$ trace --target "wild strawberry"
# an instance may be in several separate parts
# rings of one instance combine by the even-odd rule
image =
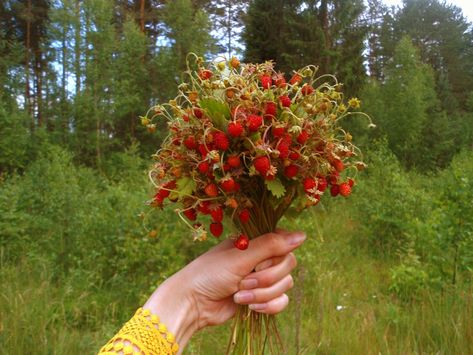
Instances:
[[[248,209],[243,209],[239,214],[239,219],[241,223],[247,223],[249,221],[250,217],[250,213]]]
[[[258,115],[253,115],[253,114],[248,116],[248,127],[250,131],[254,132],[256,131],[262,126],[263,122],[263,117]]]
[[[206,146],[205,144],[199,144],[198,149],[202,157],[203,158],[205,159],[210,150]]]
[[[239,156],[233,155],[234,156],[229,156],[227,160],[227,164],[232,168],[236,168],[240,167],[241,164]]]
[[[279,74],[275,80],[275,85],[279,88],[285,88],[286,86],[286,80],[282,74]]]
[[[198,146],[195,140],[194,136],[188,136],[183,142],[186,147],[190,150],[193,150],[197,148]]]
[[[332,185],[330,190],[330,194],[334,197],[335,197],[339,194],[340,190],[340,189],[339,185]]]
[[[290,107],[291,103],[291,99],[286,95],[282,95],[284,96],[280,96],[279,99],[280,102],[283,107]]]
[[[219,194],[217,186],[213,183],[209,183],[205,188],[205,192],[207,196],[211,197],[215,197]]]
[[[209,162],[205,161],[202,162],[198,164],[198,168],[199,172],[203,174],[207,174],[209,172],[210,166]]]
[[[227,163],[225,163],[224,162],[223,167],[224,172],[227,172],[231,170],[231,166]]]
[[[182,117],[185,122],[189,122],[190,119],[188,114],[184,114],[183,117]]]
[[[302,130],[300,134],[299,134],[297,138],[297,142],[301,144],[302,145],[308,140],[309,136],[309,135],[306,130]]]
[[[242,234],[235,240],[234,245],[235,247],[241,250],[243,250],[247,249],[249,244],[249,239],[247,235]]]
[[[183,213],[189,220],[194,221],[195,221],[197,217],[197,213],[195,209],[191,208],[192,209],[187,209],[183,211]]]
[[[277,144],[276,148],[279,152],[279,157],[283,159],[285,159],[288,157],[289,153],[289,149],[290,145],[287,141],[283,140],[282,140]]]
[[[329,185],[334,185],[338,184],[338,180],[339,174],[338,172],[336,172],[332,173],[332,174],[328,176],[328,182],[331,184]]]
[[[235,69],[236,69],[240,66],[240,62],[236,57],[232,57],[230,61],[230,65]]]
[[[328,185],[328,184],[327,180],[323,177],[321,177],[317,179],[317,189],[322,192],[324,192],[326,189]]]
[[[302,81],[302,77],[297,73],[295,73],[290,80],[290,84],[293,85],[297,83],[300,83]]]
[[[353,179],[349,178],[348,181],[349,186],[352,187],[354,186],[355,182]]]
[[[225,151],[226,150],[229,148],[229,144],[230,144],[229,140],[225,133],[221,132],[217,131],[219,132],[215,132],[213,136],[215,146],[217,149]]]
[[[215,209],[210,211],[210,214],[212,218],[213,222],[218,222],[218,223],[222,222],[223,218],[223,210],[221,206],[219,206]]]
[[[199,119],[203,117],[203,112],[200,108],[196,107],[194,107],[193,110],[193,114],[196,118],[200,118]]]
[[[223,227],[222,223],[211,223],[210,226],[210,231],[216,238],[220,237],[223,231]]]
[[[262,75],[260,79],[261,81],[262,87],[265,89],[269,89],[271,87],[272,83],[272,81],[271,76],[267,75]]]
[[[230,122],[227,129],[230,136],[235,137],[240,137],[244,130],[242,125],[240,124],[242,123],[231,121],[233,122]]]
[[[280,126],[278,127],[273,126],[272,129],[272,133],[274,137],[279,138],[283,136],[285,132],[285,128]]]
[[[316,181],[312,178],[310,177],[308,177],[303,180],[304,191],[308,192],[316,187],[317,185]]]
[[[277,106],[275,102],[273,102],[269,101],[271,102],[266,102],[265,107],[265,118],[269,119],[274,118],[276,117],[277,111]]]
[[[292,153],[291,151],[289,155],[289,159],[290,159],[294,161],[299,159],[300,158],[300,154],[298,152],[294,151]]]
[[[337,159],[332,162],[332,166],[336,169],[337,172],[342,172],[344,170],[344,166],[343,162],[339,159]]]
[[[210,204],[210,202],[208,201],[203,201],[199,204],[198,208],[199,212],[200,212],[205,215],[210,214],[210,208],[209,210]]]
[[[221,182],[221,185],[222,189],[226,192],[230,192],[234,191],[235,187],[235,183],[234,179],[230,177],[231,178],[226,179]]]
[[[343,183],[339,185],[339,192],[343,197],[347,197],[351,192],[351,188],[349,184],[350,183]]]
[[[301,91],[303,95],[308,95],[312,94],[314,90],[312,86],[308,84],[304,84],[301,90]]]
[[[295,165],[291,164],[284,169],[284,173],[286,177],[291,178],[295,177],[297,174],[299,170],[299,168]]]
[[[262,176],[266,177],[271,167],[270,161],[268,157],[264,156],[261,156],[254,159],[253,164],[255,168]]]
[[[199,75],[200,79],[203,80],[207,80],[211,78],[213,74],[210,70],[204,69],[205,70],[200,70]]]

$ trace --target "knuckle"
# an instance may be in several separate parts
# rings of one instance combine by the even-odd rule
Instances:
[[[290,252],[292,253],[289,253],[289,263],[291,270],[295,268],[296,268],[297,264],[297,259],[294,254],[294,253]]]
[[[269,235],[268,233],[268,242],[267,240],[268,245],[267,246],[273,254],[279,252],[281,245],[280,239],[278,235],[274,233],[270,233]]]

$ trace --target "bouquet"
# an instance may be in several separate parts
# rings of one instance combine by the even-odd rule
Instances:
[[[360,159],[360,151],[351,143],[352,137],[340,127],[339,121],[360,107],[360,102],[356,97],[344,102],[342,87],[332,75],[316,76],[317,66],[307,66],[294,72],[288,81],[283,73],[275,71],[273,61],[257,64],[243,64],[236,58],[218,60],[206,65],[202,59],[190,53],[187,60],[188,69],[184,74],[185,79],[178,87],[178,96],[167,103],[153,106],[141,121],[151,131],[155,131],[158,120],[167,119],[169,134],[154,157],[155,161],[149,175],[157,191],[149,204],[160,209],[168,201],[176,204],[176,211],[192,231],[195,240],[205,240],[210,234],[218,239],[224,232],[233,239],[236,248],[245,250],[253,238],[274,230],[279,220],[290,210],[297,213],[311,206],[316,206],[327,192],[332,196],[348,197],[354,186],[357,172],[366,166]],[[243,354],[263,353],[265,349],[273,350],[281,345],[273,316],[269,316],[254,312],[245,307],[240,307],[235,319],[228,352]]]

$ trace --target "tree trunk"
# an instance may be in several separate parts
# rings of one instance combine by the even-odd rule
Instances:
[[[76,0],[75,3],[75,26],[74,55],[74,60],[75,82],[75,93],[77,97],[81,89],[81,62],[80,64],[81,56],[81,23],[80,4],[80,0]]]
[[[35,119],[32,113],[31,104],[30,79],[30,62],[31,40],[31,15],[32,13],[31,0],[27,2],[26,27],[26,39],[25,62],[25,107],[28,113],[31,117],[31,131],[33,131],[35,127]]]
[[[141,32],[145,33],[145,0],[141,0],[140,3],[140,26]]]

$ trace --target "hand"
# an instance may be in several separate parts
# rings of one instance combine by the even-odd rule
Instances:
[[[164,282],[153,294],[143,307],[160,316],[161,320],[175,336],[181,350],[196,331],[210,325],[222,324],[234,315],[237,307],[236,303],[247,304],[255,311],[270,314],[281,312],[288,305],[288,298],[285,293],[294,285],[290,273],[296,265],[296,259],[291,252],[305,241],[305,234],[301,232],[289,233],[278,229],[276,233],[270,233],[251,240],[247,250],[243,251],[236,249],[230,240],[224,241],[196,259]]]

